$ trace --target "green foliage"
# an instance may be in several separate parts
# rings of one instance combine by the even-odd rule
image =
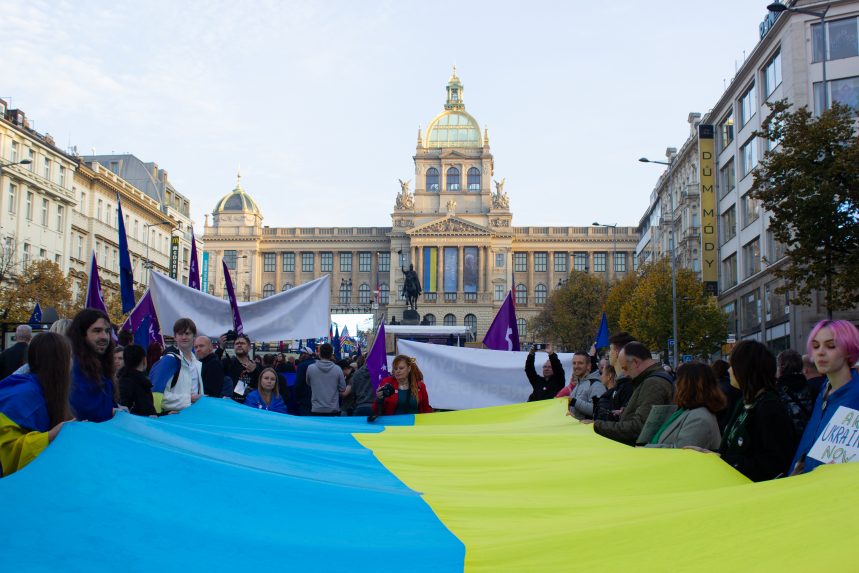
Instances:
[[[71,311],[72,297],[70,279],[64,276],[60,268],[53,261],[39,260],[29,264],[25,270],[18,275],[8,277],[0,290],[0,304],[3,320],[14,322],[23,322],[27,321],[37,301],[43,309],[50,307],[56,308],[61,317]]]
[[[641,275],[630,294],[625,294],[620,303],[620,329],[628,331],[638,340],[646,344],[652,351],[667,350],[667,340],[673,336],[671,270],[669,261],[663,260],[641,269]],[[715,302],[715,298],[706,294],[702,283],[695,272],[687,269],[676,269],[677,306],[679,350],[680,354],[708,355],[718,350],[727,337],[728,319]]]
[[[620,280],[611,285],[605,307],[609,331],[612,335],[624,329],[620,328],[620,322],[621,310],[626,301],[630,299],[638,284],[639,280],[639,275],[635,272],[630,272]]]
[[[606,297],[606,284],[604,280],[584,272],[573,271],[565,285],[551,293],[542,312],[529,322],[529,331],[534,334],[528,337],[536,341],[553,343],[557,346],[568,351],[587,350],[594,341]]]
[[[804,107],[790,112],[790,104],[783,100],[770,105],[771,115],[754,135],[781,142],[777,150],[766,153],[755,172],[752,196],[761,200],[764,207],[771,212],[770,225],[775,239],[786,246],[786,260],[774,269],[774,274],[786,282],[779,292],[790,292],[793,303],[809,305],[814,291],[822,291],[828,311],[854,308],[859,302],[859,167],[859,142],[854,127],[856,114],[851,108],[835,104],[817,119]]]

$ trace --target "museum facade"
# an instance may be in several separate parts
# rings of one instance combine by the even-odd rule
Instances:
[[[240,178],[232,192],[220,199],[205,224],[204,285],[212,295],[226,296],[221,260],[226,260],[240,301],[264,298],[327,274],[331,276],[332,313],[372,313],[376,320],[400,320],[407,305],[402,293],[404,268],[414,264],[424,290],[417,307],[425,323],[469,326],[480,341],[510,289],[514,290],[521,340],[530,341],[527,322],[539,313],[552,290],[564,285],[572,270],[585,271],[613,281],[636,269],[637,228],[633,227],[515,227],[504,179],[496,180],[488,134],[465,109],[462,84],[454,71],[448,83],[445,107],[418,136],[414,159],[414,182],[401,180],[388,227],[263,227],[263,216],[252,197],[242,188]]]

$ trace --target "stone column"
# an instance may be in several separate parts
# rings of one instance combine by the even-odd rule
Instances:
[[[547,251],[547,272],[548,282],[547,287],[549,295],[553,291],[555,286],[554,279],[554,262],[555,252],[551,251]]]
[[[528,306],[533,302],[534,293],[533,291],[535,283],[534,270],[534,251],[527,251],[527,279],[526,290],[528,297]]]

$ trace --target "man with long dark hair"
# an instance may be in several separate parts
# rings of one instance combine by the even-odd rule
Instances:
[[[88,308],[81,311],[75,316],[69,328],[68,336],[72,345],[73,360],[71,393],[69,399],[74,414],[77,419],[95,422],[101,422],[112,418],[116,404],[115,391],[113,380],[114,368],[113,353],[114,349],[109,318],[103,311]]]

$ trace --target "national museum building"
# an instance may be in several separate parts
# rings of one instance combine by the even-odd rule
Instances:
[[[551,291],[566,282],[572,270],[586,271],[611,281],[633,271],[637,265],[634,254],[638,238],[636,227],[515,227],[503,178],[493,184],[494,164],[487,133],[465,109],[462,84],[454,72],[447,85],[447,99],[443,109],[418,136],[414,160],[414,188],[404,181],[395,199],[389,227],[263,227],[261,211],[240,183],[217,203],[205,226],[204,288],[217,296],[226,296],[221,259],[227,261],[240,300],[257,300],[328,274],[331,278],[332,313],[372,313],[377,320],[401,320],[406,306],[402,293],[404,275],[401,268],[412,264],[418,272],[424,293],[418,300],[418,310],[425,323],[470,326],[480,341],[510,289],[514,289],[521,340],[530,341],[526,321],[539,314]]]

